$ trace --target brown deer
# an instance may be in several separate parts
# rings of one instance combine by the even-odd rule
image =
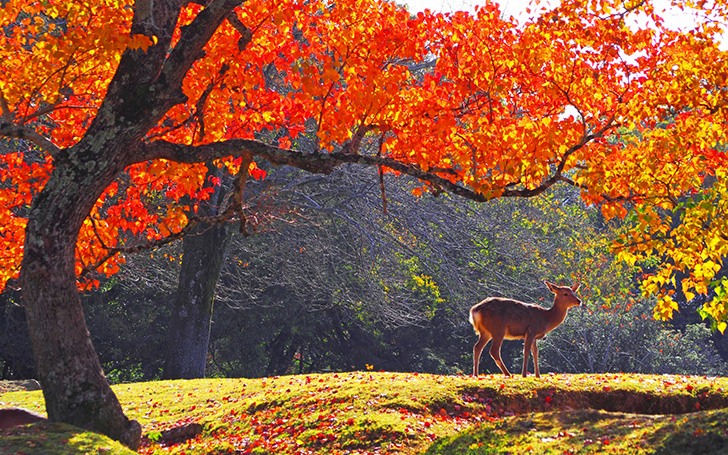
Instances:
[[[490,354],[505,376],[511,375],[501,358],[500,352],[503,339],[524,339],[524,356],[522,374],[526,378],[529,355],[532,351],[535,368],[535,376],[540,377],[538,358],[538,350],[536,342],[563,322],[569,308],[581,305],[581,301],[575,294],[579,287],[578,283],[570,287],[566,286],[560,286],[544,281],[549,290],[555,294],[553,308],[547,309],[537,305],[504,298],[490,297],[473,306],[470,311],[470,321],[480,338],[473,348],[474,360],[473,375],[478,376],[479,360],[482,350],[492,338],[493,342],[490,348]]]
[[[15,426],[28,424],[48,420],[40,414],[21,408],[6,408],[4,409],[0,409],[0,429],[4,429],[11,428]]]

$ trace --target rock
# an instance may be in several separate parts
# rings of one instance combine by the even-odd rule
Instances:
[[[33,391],[40,390],[42,389],[40,384],[37,380],[33,379],[28,379],[30,380],[22,381],[20,382],[19,386],[23,387],[26,391]]]
[[[202,424],[196,423],[187,423],[161,432],[161,435],[155,442],[159,444],[170,444],[182,442],[194,438],[200,434],[201,434],[204,428]],[[147,435],[143,436],[148,439]]]

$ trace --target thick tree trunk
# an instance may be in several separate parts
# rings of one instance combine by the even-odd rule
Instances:
[[[198,225],[194,232],[183,238],[183,255],[177,291],[173,306],[167,338],[167,346],[163,378],[168,379],[188,379],[205,377],[205,371],[215,291],[229,243],[231,231],[226,225]],[[198,215],[215,215],[226,190],[218,186],[210,199],[198,209]],[[216,166],[209,164],[208,176],[221,177],[221,172]]]
[[[217,28],[241,1],[237,0],[214,1],[184,31],[181,41],[172,47],[172,39],[180,10],[187,2],[173,1],[135,2],[131,34],[143,34],[155,40],[150,48],[125,51],[93,120],[80,141],[72,147],[56,151],[52,176],[33,202],[27,226],[20,280],[33,349],[49,418],[102,433],[133,448],[140,446],[141,425],[126,418],[104,375],[89,336],[76,286],[75,248],[80,228],[102,192],[124,168],[132,164],[162,157],[161,153],[145,154],[142,139],[160,120],[171,107],[187,101],[181,86],[189,68],[204,54],[203,49]],[[189,162],[203,161],[195,154]]]
[[[140,444],[141,428],[139,424],[126,418],[119,402],[107,382],[89,336],[76,284],[75,261],[75,247],[80,227],[99,196],[120,169],[82,158],[80,154],[69,152],[69,161],[60,160],[50,179],[33,204],[26,231],[25,247],[20,280],[36,365],[38,369],[49,419],[63,422],[105,434],[135,449]],[[94,173],[84,168],[84,164],[93,168]]]

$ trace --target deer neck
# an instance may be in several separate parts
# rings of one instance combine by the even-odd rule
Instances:
[[[553,306],[547,311],[548,315],[547,322],[547,331],[550,331],[562,323],[565,319],[568,308],[558,305],[555,299]]]

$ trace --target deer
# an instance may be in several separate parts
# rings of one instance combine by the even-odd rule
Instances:
[[[535,304],[526,303],[516,300],[497,297],[490,297],[473,306],[470,311],[469,319],[479,337],[473,349],[474,360],[473,371],[474,376],[478,376],[479,359],[485,345],[492,339],[490,354],[504,375],[511,376],[501,357],[501,346],[504,339],[524,339],[524,356],[522,372],[523,377],[527,376],[529,352],[533,355],[536,378],[540,377],[537,342],[563,322],[569,309],[581,305],[581,299],[575,294],[581,285],[577,283],[571,286],[558,286],[545,280],[544,283],[555,296],[553,306],[547,309]]]

